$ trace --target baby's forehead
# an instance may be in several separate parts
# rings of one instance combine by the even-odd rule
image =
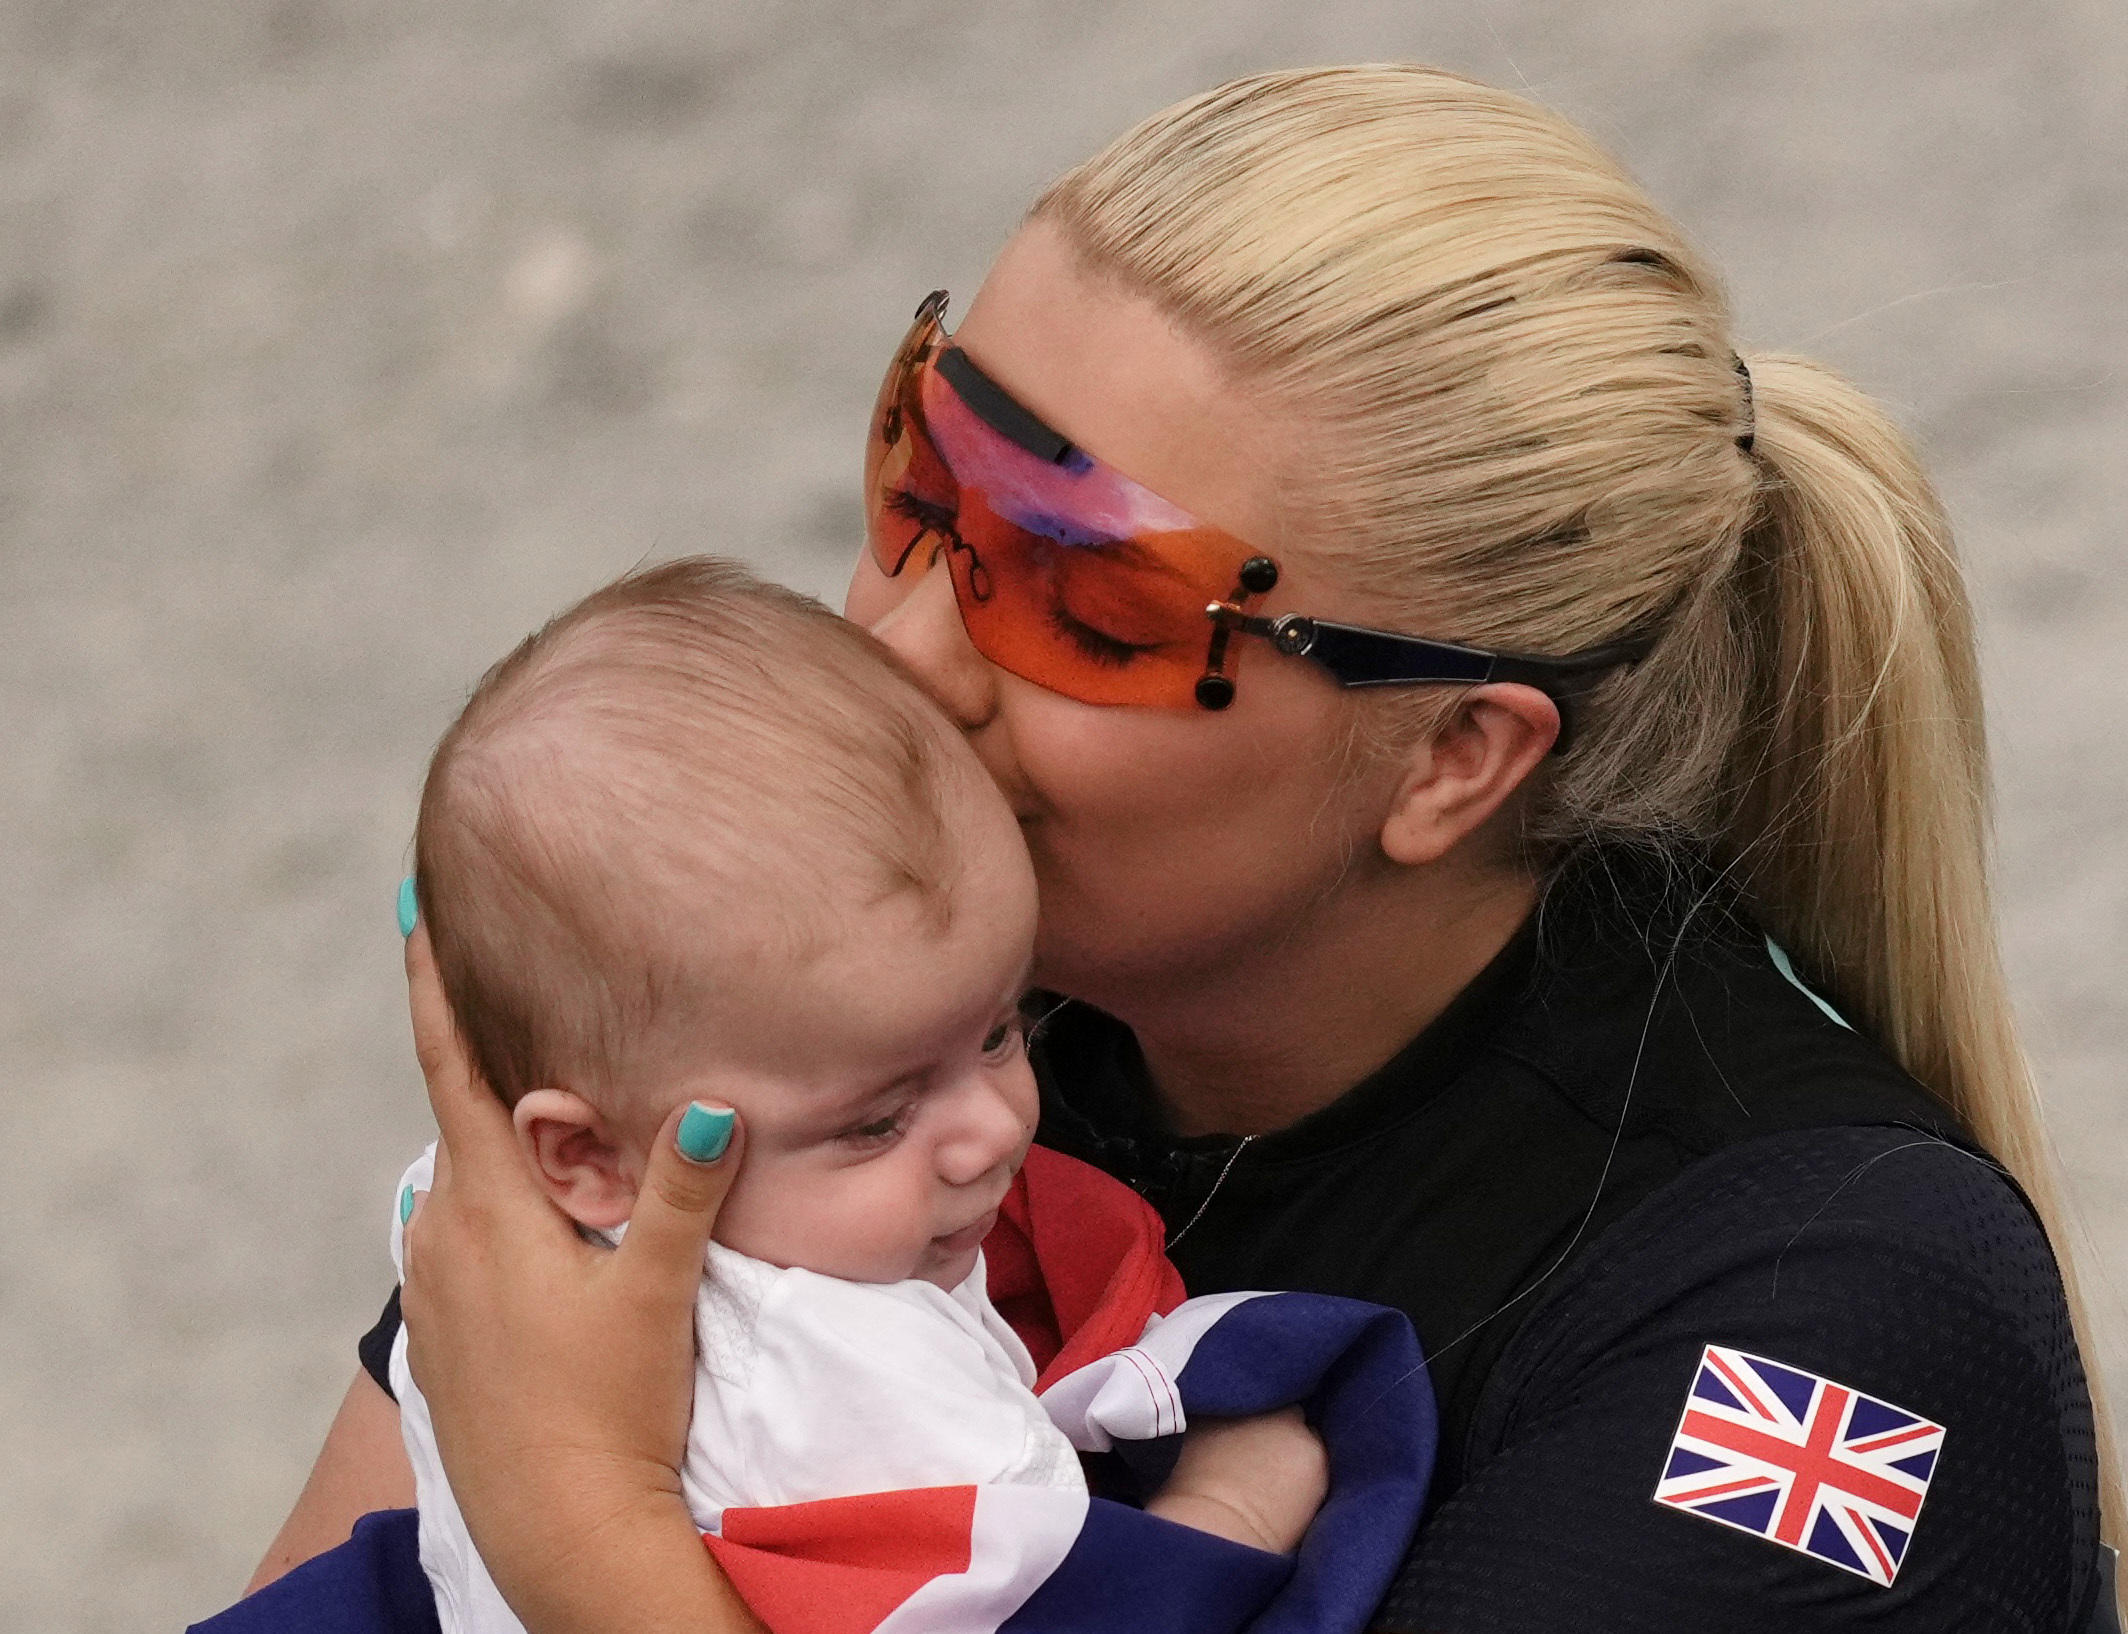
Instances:
[[[804,877],[781,900],[770,885],[748,893],[746,927],[731,926],[725,944],[727,979],[717,999],[733,1056],[790,1061],[821,1053],[866,1049],[872,1058],[909,1047],[910,1035],[931,1018],[994,1010],[1016,997],[1026,973],[1027,937],[986,927],[996,905],[980,900],[980,876],[960,871],[935,890],[906,885],[884,893],[854,874],[839,883]]]

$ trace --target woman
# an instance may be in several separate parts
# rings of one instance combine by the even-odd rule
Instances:
[[[1054,185],[1006,249],[950,345],[927,307],[883,391],[871,463],[871,540],[847,601],[955,715],[1020,812],[1042,887],[1041,985],[1066,997],[1041,1037],[1046,1141],[1119,1173],[1157,1203],[1190,1291],[1300,1286],[1398,1304],[1418,1326],[1443,1412],[1435,1506],[1380,1620],[1384,1628],[2079,1628],[2104,1615],[2094,1422],[2064,1288],[2028,1197],[2049,1198],[2036,1116],[1998,964],[1983,864],[1985,774],[1968,610],[1940,508],[1897,431],[1851,387],[1798,358],[1738,358],[1710,273],[1638,191],[1576,132],[1519,99],[1428,70],[1378,67],[1258,76],[1163,112]],[[503,1133],[452,1044],[415,938],[416,1034],[455,1166],[417,1220],[407,1302],[440,1437],[483,1551],[532,1629],[740,1628],[749,1620],[694,1541],[671,1474],[685,1407],[685,1305],[724,1173],[669,1158],[623,1254],[593,1259],[516,1182]],[[298,1555],[398,1492],[389,1403],[359,1377],[281,1552]]]

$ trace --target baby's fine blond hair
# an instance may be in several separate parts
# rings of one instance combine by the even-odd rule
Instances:
[[[694,556],[633,572],[557,616],[488,671],[434,753],[420,804],[415,846],[417,895],[454,1016],[486,1080],[508,1104],[535,1087],[566,1087],[597,1101],[664,1067],[675,1042],[715,1026],[720,991],[768,962],[801,960],[866,904],[912,890],[942,919],[949,911],[955,852],[940,811],[940,780],[957,748],[950,725],[896,660],[868,634],[809,598],[759,580],[729,561]]]

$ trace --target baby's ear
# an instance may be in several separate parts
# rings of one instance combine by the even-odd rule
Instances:
[[[580,1095],[561,1089],[537,1089],[524,1094],[512,1111],[517,1137],[551,1201],[578,1224],[601,1229],[616,1227],[629,1219],[637,1191],[625,1162],[616,1131],[607,1118]]]

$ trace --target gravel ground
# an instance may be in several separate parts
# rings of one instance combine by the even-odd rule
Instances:
[[[918,292],[967,290],[1041,181],[1143,112],[1241,70],[1311,60],[1422,57],[1535,91],[1611,142],[1730,272],[1749,340],[1817,351],[1888,397],[1928,443],[1961,524],[1983,610],[2000,779],[2003,896],[2014,975],[2109,1311],[2128,1260],[2128,1106],[2116,1089],[2128,1050],[2128,725],[2116,535],[2128,507],[2122,336],[2128,252],[2128,11],[2112,0],[2011,7],[1938,0],[1805,0],[1769,11],[1694,0],[1034,4],[371,0],[7,0],[0,24],[0,812],[11,886],[0,909],[0,1079],[25,1158],[0,1202],[1,1628],[97,1631],[177,1625],[232,1598],[296,1492],[386,1281],[385,1196],[426,1123],[405,1040],[392,912],[423,754],[480,667],[543,614],[643,556],[714,547],[831,592],[858,531],[853,465],[872,386]]]

